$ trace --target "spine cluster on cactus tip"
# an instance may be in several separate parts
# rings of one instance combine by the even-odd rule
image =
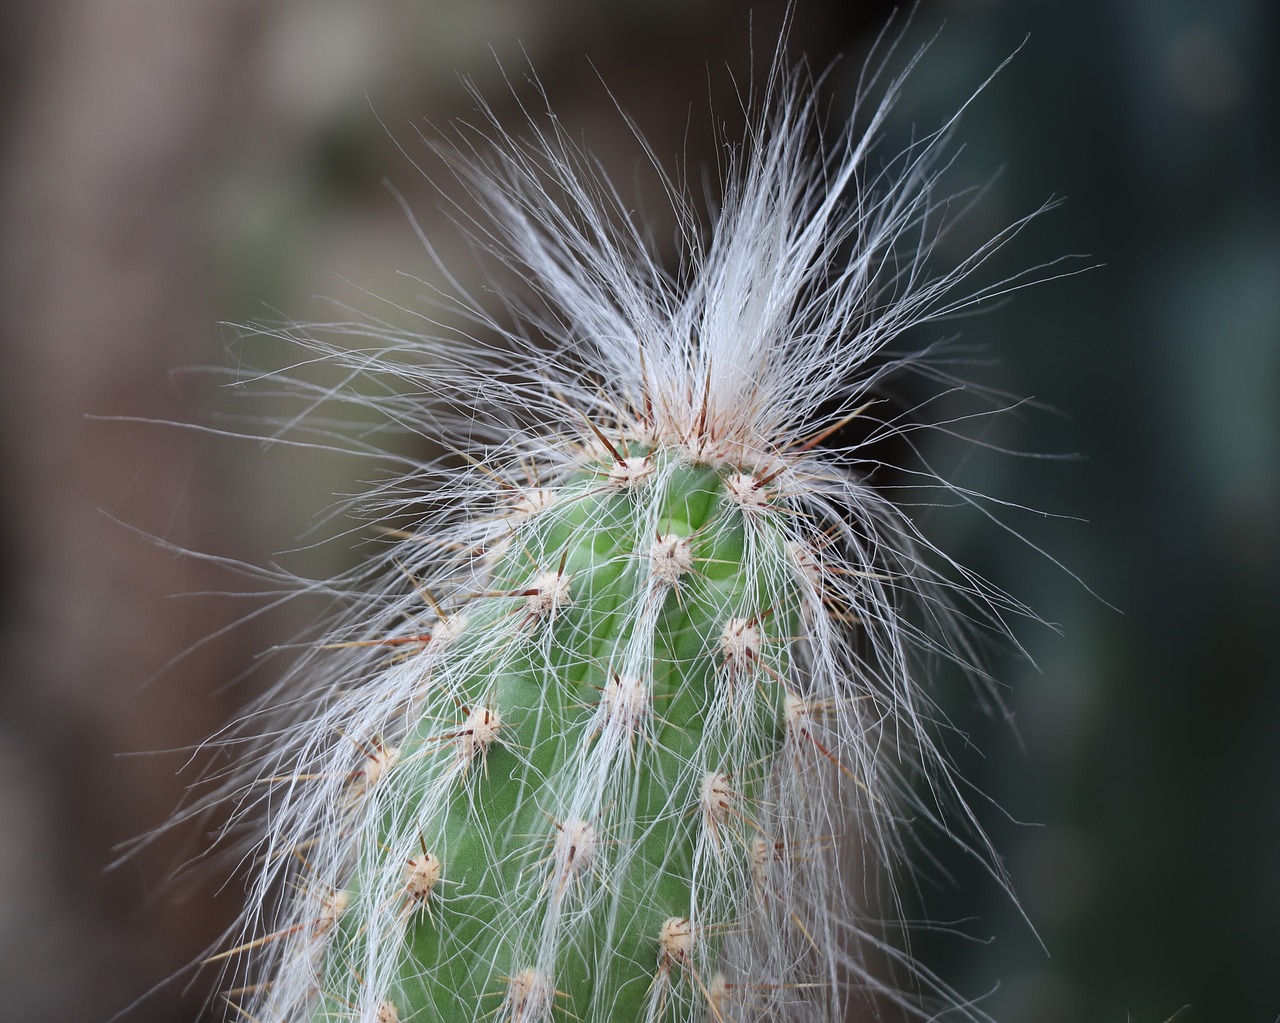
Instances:
[[[364,587],[326,584],[345,604],[332,629],[245,724],[244,761],[232,786],[233,824],[258,827],[244,934],[217,959],[238,964],[231,999],[247,1020],[295,1023],[633,1023],[843,1020],[852,1007],[895,1001],[930,1018],[953,997],[900,943],[902,928],[886,924],[908,816],[981,838],[931,726],[936,715],[921,664],[942,654],[972,668],[960,620],[997,628],[1024,608],[953,563],[875,483],[877,442],[907,429],[873,403],[881,379],[916,364],[884,348],[909,327],[955,315],[1023,281],[976,282],[971,275],[1027,221],[1011,224],[953,269],[934,269],[931,255],[949,205],[937,186],[951,122],[897,154],[883,152],[883,124],[903,82],[880,67],[867,75],[863,134],[841,134],[825,159],[811,154],[814,101],[796,77],[774,69],[753,128],[734,152],[714,222],[704,231],[685,198],[675,204],[688,248],[678,277],[663,271],[638,225],[553,118],[520,139],[491,120],[486,153],[449,164],[492,219],[483,245],[541,296],[501,323],[464,295],[458,306],[496,341],[406,334],[372,323],[274,333],[380,385],[327,394],[465,453],[466,459],[414,467],[378,492],[382,508],[402,494],[414,526],[394,532]],[[326,420],[313,443],[334,443]]]

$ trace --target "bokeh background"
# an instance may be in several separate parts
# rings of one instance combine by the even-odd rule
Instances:
[[[246,609],[231,599],[175,597],[242,585],[215,562],[183,557],[144,537],[259,565],[293,546],[332,494],[354,486],[353,468],[179,430],[90,417],[199,421],[222,400],[208,378],[181,367],[232,364],[247,353],[221,321],[335,315],[324,296],[387,310],[365,292],[414,303],[431,269],[390,190],[401,192],[448,259],[457,246],[412,160],[427,156],[416,132],[475,112],[459,76],[471,77],[504,117],[516,113],[503,68],[518,84],[531,62],[562,121],[596,151],[621,187],[662,208],[612,98],[633,116],[667,165],[715,166],[709,101],[731,138],[737,131],[729,77],[768,60],[784,15],[778,0],[696,0],[55,0],[0,9],[0,998],[6,1020],[164,1023],[205,1019],[212,976],[185,974],[147,994],[207,948],[236,911],[237,886],[165,884],[200,835],[165,835],[110,872],[119,846],[157,827],[191,781],[183,751],[225,722],[277,668],[255,658],[301,624],[282,613],[216,635]],[[1015,727],[983,717],[966,686],[946,687],[945,707],[984,756],[955,749],[975,785],[1003,809],[986,815],[1033,930],[982,871],[950,850],[923,893],[939,919],[962,920],[971,942],[922,934],[917,948],[937,969],[1007,1023],[1272,1023],[1280,1014],[1280,681],[1274,639],[1280,607],[1280,24],[1270,0],[920,0],[900,53],[936,36],[897,113],[893,137],[934,126],[1008,54],[1023,48],[965,118],[955,187],[986,183],[989,194],[967,226],[978,234],[1059,195],[1068,200],[1002,256],[997,273],[1079,252],[1092,272],[1035,288],[962,329],[989,356],[970,375],[1043,404],[1004,419],[993,439],[1010,448],[1074,458],[974,458],[957,467],[965,483],[1055,515],[1010,513],[1010,524],[1069,571],[997,531],[938,521],[948,545],[1059,626],[1020,631],[1035,667],[1008,657],[998,663]],[[890,5],[798,2],[788,48],[820,69],[842,56],[824,85],[834,116],[851,107],[858,69]]]

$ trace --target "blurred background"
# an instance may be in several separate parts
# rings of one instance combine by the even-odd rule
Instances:
[[[184,751],[226,722],[276,670],[254,659],[301,624],[282,612],[218,633],[246,610],[231,599],[175,596],[242,587],[232,573],[144,538],[261,566],[293,546],[334,494],[357,487],[354,467],[184,431],[88,416],[197,421],[221,401],[210,379],[182,369],[252,358],[221,321],[337,316],[327,297],[391,316],[374,295],[414,306],[433,272],[387,183],[400,193],[466,284],[482,283],[413,161],[428,159],[418,133],[476,113],[459,76],[471,78],[505,119],[517,114],[508,84],[535,67],[561,120],[662,225],[661,198],[613,101],[632,115],[666,166],[715,167],[710,105],[730,139],[739,133],[731,77],[768,63],[784,13],[774,1],[671,0],[55,0],[0,9],[0,988],[5,1018],[33,1023],[208,1021],[212,975],[179,972],[213,943],[237,910],[237,884],[166,884],[201,835],[165,835],[110,872],[118,847],[160,825],[192,779]],[[989,356],[968,375],[1046,406],[1004,418],[992,439],[1007,447],[1076,459],[971,458],[956,468],[965,484],[1056,515],[1009,513],[1009,523],[1067,570],[996,529],[939,521],[944,543],[1058,626],[1020,631],[1035,666],[1009,656],[997,663],[1015,726],[984,716],[965,685],[945,686],[944,706],[983,757],[956,743],[956,757],[993,806],[986,816],[1028,920],[981,870],[948,848],[922,895],[936,919],[960,921],[971,942],[921,934],[916,951],[1006,1023],[1199,1023],[1280,1019],[1280,677],[1273,644],[1280,599],[1280,9],[1271,1],[920,0],[899,55],[936,36],[897,110],[891,138],[933,128],[1011,52],[1023,48],[964,119],[954,187],[990,186],[954,249],[1055,196],[1068,200],[1000,256],[994,275],[1077,252],[1098,270],[1034,288],[962,329]],[[798,2],[788,49],[820,70],[841,56],[823,89],[836,119],[851,107],[860,66],[891,5]]]

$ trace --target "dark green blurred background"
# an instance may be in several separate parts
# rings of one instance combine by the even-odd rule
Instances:
[[[232,682],[298,624],[285,615],[261,619],[162,666],[244,610],[225,600],[168,599],[170,594],[235,588],[235,577],[140,539],[111,517],[181,546],[260,564],[292,545],[333,493],[356,486],[353,467],[163,429],[85,419],[87,413],[195,421],[218,402],[207,380],[176,367],[227,363],[243,353],[217,321],[335,315],[318,295],[386,311],[357,289],[413,303],[430,268],[383,178],[403,194],[467,283],[480,283],[439,216],[436,198],[395,144],[425,157],[414,129],[474,112],[457,75],[471,76],[505,116],[514,113],[498,64],[520,79],[526,51],[563,122],[594,149],[626,195],[635,179],[646,207],[662,208],[601,78],[669,165],[713,166],[708,93],[731,138],[737,134],[728,73],[748,70],[748,6],[724,0],[434,0],[292,0],[63,0],[7,6],[0,15],[0,445],[3,635],[0,653],[0,983],[6,1020],[102,1021],[202,952],[235,912],[235,887],[160,892],[183,841],[171,837],[107,875],[112,846],[156,826],[181,794],[183,754],[121,756],[194,744],[229,718],[275,668]],[[1000,257],[997,274],[1077,252],[1101,268],[1033,289],[961,328],[996,361],[966,370],[976,380],[1049,405],[1005,418],[988,438],[1005,447],[1079,459],[972,458],[957,468],[962,483],[1061,517],[1009,512],[1009,523],[1071,572],[995,530],[937,515],[942,541],[1060,627],[1019,632],[1037,665],[999,660],[1016,729],[984,717],[963,684],[947,685],[946,708],[984,756],[954,745],[974,785],[1004,809],[986,815],[1037,936],[981,869],[939,845],[953,883],[928,881],[923,895],[937,919],[960,920],[973,942],[922,934],[919,953],[1006,1023],[1164,1023],[1244,1022],[1280,1019],[1280,676],[1270,644],[1280,606],[1280,278],[1278,5],[1268,2],[921,0],[900,53],[938,35],[909,85],[891,135],[931,128],[1025,39],[1019,54],[963,120],[955,187],[991,182],[985,202],[954,239],[955,248],[1058,195],[1068,200]],[[799,3],[789,48],[820,68],[843,53],[825,88],[835,115],[849,107],[861,62],[889,5]],[[131,1023],[195,1020],[212,979],[183,977],[124,1013]],[[755,3],[754,48],[762,65],[777,39],[781,3]]]

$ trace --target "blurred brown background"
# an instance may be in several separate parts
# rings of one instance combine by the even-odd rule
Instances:
[[[448,258],[453,246],[433,194],[395,144],[418,156],[415,128],[474,113],[459,74],[511,114],[502,68],[521,79],[528,54],[563,122],[592,145],[626,195],[640,161],[600,77],[669,164],[713,165],[707,94],[735,136],[726,66],[742,76],[749,65],[747,6],[727,0],[380,0],[54,0],[0,10],[0,625],[0,1016],[26,1023],[196,1020],[212,979],[184,977],[131,1004],[210,945],[235,912],[236,885],[165,889],[172,868],[199,845],[199,834],[166,837],[111,873],[112,849],[160,824],[190,781],[182,752],[227,721],[274,669],[234,681],[299,623],[282,616],[257,620],[164,666],[246,610],[231,600],[174,595],[238,587],[235,576],[139,537],[261,565],[293,545],[331,494],[354,485],[353,469],[174,429],[106,421],[88,415],[195,421],[220,401],[209,380],[180,367],[231,364],[241,352],[219,321],[334,315],[316,296],[358,300],[360,287],[412,304],[430,270],[384,178],[403,194]],[[1105,268],[1033,291],[963,329],[1000,361],[973,374],[1063,411],[1011,419],[1000,442],[1032,451],[1084,453],[1080,462],[977,459],[964,465],[965,483],[1089,523],[1014,516],[1012,523],[1078,573],[1104,600],[997,532],[957,529],[949,543],[1063,629],[1025,632],[1039,669],[1003,663],[1020,736],[980,715],[961,686],[948,710],[988,756],[957,751],[974,780],[1022,825],[991,812],[990,824],[1048,954],[980,870],[942,849],[953,882],[926,885],[928,909],[988,943],[921,939],[917,949],[968,994],[991,992],[985,1006],[1008,1023],[1159,1023],[1188,1003],[1178,1022],[1277,1019],[1280,991],[1273,978],[1280,910],[1280,676],[1271,639],[1280,607],[1280,239],[1275,5],[1263,1],[1145,3],[922,0],[902,53],[944,28],[910,85],[894,133],[933,126],[1030,32],[1029,43],[966,119],[956,186],[995,180],[975,228],[999,224],[1058,194],[1070,200],[1001,259],[1007,271],[1066,252],[1090,252]],[[820,68],[845,55],[826,85],[836,114],[850,106],[858,67],[889,4],[844,5],[800,2],[789,48]],[[783,4],[754,3],[755,53],[772,52]]]

